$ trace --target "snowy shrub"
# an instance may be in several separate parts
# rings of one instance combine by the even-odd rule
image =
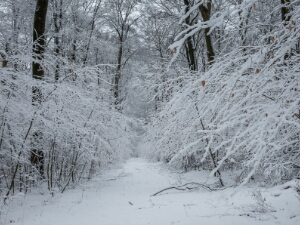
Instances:
[[[10,68],[3,68],[0,74],[1,95],[0,102],[0,136],[0,159],[1,171],[0,184],[2,194],[6,195],[8,190],[13,191],[27,191],[37,181],[47,181],[48,189],[51,190],[58,187],[63,192],[68,185],[75,184],[82,179],[90,179],[97,169],[111,163],[124,160],[130,156],[131,146],[130,137],[130,120],[115,110],[110,101],[110,94],[105,76],[101,76],[101,85],[98,80],[103,73],[99,67],[73,68],[71,73],[67,68],[71,65],[65,64],[65,73],[60,73],[61,77],[58,82],[54,83],[50,81],[37,81],[32,78],[29,69],[14,71]],[[32,105],[32,86],[38,86],[42,89],[43,100],[39,106]],[[35,165],[32,156],[32,145],[35,141],[39,146],[40,152],[35,152],[36,157],[42,157],[42,165]],[[26,58],[22,61],[25,65],[31,63]],[[49,63],[49,75],[54,71]],[[39,141],[34,139],[36,132],[39,132],[38,137]],[[76,73],[76,79],[73,78]]]
[[[240,169],[244,170],[242,184],[248,183],[251,177],[262,184],[274,184],[286,181],[300,175],[299,140],[300,121],[299,116],[300,98],[299,89],[300,67],[299,36],[300,8],[299,1],[294,0],[289,23],[277,21],[278,26],[271,30],[265,30],[261,33],[257,33],[250,46],[233,45],[229,46],[225,43],[223,53],[216,57],[211,67],[205,72],[191,73],[185,74],[181,71],[184,82],[174,88],[170,99],[166,100],[162,108],[153,116],[151,126],[145,139],[145,153],[148,157],[164,161],[173,166],[190,169],[196,167],[212,170],[212,175],[221,170]],[[236,17],[238,12],[233,9],[229,14],[215,13],[218,18],[212,17],[211,26],[223,23],[226,17]],[[238,34],[234,24],[225,30],[229,39]],[[253,22],[253,29],[262,32],[261,28]],[[180,40],[172,46],[180,48],[183,42]],[[276,13],[281,8],[277,7],[270,13]],[[254,6],[250,3],[246,7]],[[256,20],[255,16],[249,20]],[[165,94],[167,90],[160,90]]]
[[[257,191],[253,191],[252,196],[256,203],[252,205],[250,210],[253,212],[264,213],[268,213],[273,212],[275,211],[271,205],[267,203],[266,198],[264,198],[259,190]]]
[[[118,56],[121,46],[117,43],[119,30],[115,31],[111,24],[111,19],[118,18],[116,13],[122,16],[125,9],[132,9],[138,2],[132,1],[129,5],[119,1],[109,5],[106,1],[98,1],[92,4],[88,1],[83,0],[69,1],[55,1],[5,0],[0,2],[1,25],[0,30],[0,171],[0,196],[6,197],[17,192],[28,192],[32,186],[45,183],[51,192],[58,189],[62,192],[69,186],[73,186],[83,179],[89,179],[102,167],[106,167],[112,163],[122,161],[131,155],[132,147],[132,128],[136,120],[127,117],[120,112],[123,104],[116,106],[117,100],[112,91],[120,86],[119,91],[121,100],[125,99],[125,87],[127,72],[124,67],[130,64],[130,58],[134,55],[128,49],[132,44],[134,31],[133,26],[136,21],[131,21],[131,29],[127,26],[121,25],[118,29],[128,29],[122,38],[123,43],[122,56]],[[124,65],[117,70],[117,57]],[[119,84],[115,85],[116,74],[121,75]]]

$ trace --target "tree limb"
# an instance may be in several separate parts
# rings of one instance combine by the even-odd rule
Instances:
[[[195,189],[199,187],[201,187],[211,192],[212,190],[211,188],[207,186],[200,183],[194,182],[189,182],[191,183],[187,183],[183,185],[178,186],[174,186],[163,189],[159,191],[152,195],[150,196],[155,196],[167,190],[173,189],[180,190],[190,190]]]

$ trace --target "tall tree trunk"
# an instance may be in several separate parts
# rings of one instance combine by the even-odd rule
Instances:
[[[117,62],[117,68],[114,83],[114,91],[115,103],[116,109],[119,109],[118,105],[120,104],[119,93],[119,83],[121,76],[122,61],[123,53],[123,37],[120,38],[120,43],[119,48]]]
[[[284,23],[286,27],[288,25],[291,18],[290,14],[289,16],[288,14],[289,14],[291,9],[290,8],[290,0],[281,0],[282,7],[281,8],[281,12],[282,20]],[[286,60],[290,57],[290,53],[286,53],[284,57],[285,61]],[[297,49],[297,46],[296,47]]]
[[[45,35],[44,37],[45,29],[46,17],[48,5],[48,0],[37,0],[35,13],[34,17],[33,36],[33,58],[34,60],[32,64],[32,74],[33,78],[42,80],[44,76],[44,69],[41,64],[41,61],[44,57],[45,45]]]
[[[54,45],[55,45],[54,49],[55,55],[56,57],[59,57],[61,50],[61,40],[60,33],[62,26],[62,8],[63,0],[56,0],[55,2],[54,0],[54,5],[53,20],[55,31]],[[60,69],[60,62],[58,58],[56,59],[55,80],[56,81],[58,81],[59,77]]]
[[[88,43],[87,45],[85,57],[84,56],[83,62],[84,66],[86,65],[87,61],[90,48],[92,36],[94,32],[96,20],[97,15],[100,7],[101,1],[102,0],[99,0],[96,6],[95,6],[93,14],[91,27],[90,32],[88,39]]]
[[[252,7],[248,9],[247,14],[245,18],[242,18],[242,13],[243,12],[239,11],[239,16],[240,22],[239,26],[240,30],[239,32],[241,37],[241,46],[243,46],[243,52],[245,53],[246,52],[246,48],[244,46],[246,46],[246,44],[247,38],[246,38],[248,30],[248,25],[249,19],[251,15]]]
[[[185,49],[186,49],[186,55],[189,65],[190,70],[196,71],[198,70],[197,65],[197,63],[195,55],[195,49],[194,45],[193,36],[191,36],[187,38]],[[189,0],[184,0],[184,3],[186,7],[185,12],[186,14],[190,9],[190,5]],[[190,21],[190,16],[189,16],[185,19],[185,23],[188,25],[192,25],[192,21]]]
[[[212,65],[213,62],[215,57],[215,53],[214,52],[210,34],[208,34],[210,29],[208,26],[206,29],[205,27],[205,33],[204,31],[205,36],[207,51],[208,64],[211,65]],[[210,20],[211,12],[211,2],[209,1],[207,1],[206,6],[203,4],[199,6],[199,10],[201,14],[204,21],[205,22],[209,21]]]
[[[77,38],[79,31],[79,30],[78,26],[76,9],[75,10],[72,6],[72,20],[74,28],[73,31],[74,32],[72,36],[73,38],[72,42],[71,46],[72,44],[72,49],[71,53],[70,58],[73,63],[76,63],[77,58],[76,54],[77,50],[77,42],[78,36]]]
[[[42,80],[44,77],[44,68],[41,64],[44,57],[45,47],[45,29],[46,19],[48,4],[48,0],[37,0],[35,14],[34,14],[33,37],[33,54],[32,71],[32,75],[34,79]],[[32,164],[40,174],[42,177],[44,173],[44,166],[43,168],[44,160],[44,155],[41,146],[43,135],[42,131],[38,131],[33,134],[33,138],[34,142],[32,147],[30,160]],[[42,92],[40,87],[34,86],[32,90],[33,94],[32,101],[33,105],[37,105],[41,104],[42,100]]]
[[[15,1],[12,1],[12,7],[13,17],[12,22],[13,30],[12,39],[13,41],[12,46],[12,50],[11,54],[15,55],[18,54],[18,45],[19,27],[18,21],[19,13],[20,10],[17,8],[16,3]],[[18,68],[18,64],[16,63],[14,63],[14,69],[17,70]]]

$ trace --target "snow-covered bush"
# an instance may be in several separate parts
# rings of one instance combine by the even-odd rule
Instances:
[[[250,178],[261,182],[274,184],[288,180],[300,174],[299,165],[300,165],[299,150],[300,141],[299,137],[300,123],[299,113],[300,107],[300,73],[299,69],[300,63],[299,34],[300,24],[300,0],[290,1],[294,8],[290,13],[290,21],[277,21],[278,26],[273,26],[272,30],[264,30],[265,33],[257,33],[250,46],[242,46],[237,42],[234,46],[232,42],[224,43],[224,52],[216,57],[211,67],[204,73],[181,74],[184,81],[173,92],[172,97],[154,117],[144,142],[146,147],[145,154],[149,157],[167,162],[171,165],[183,168],[201,167],[205,169],[212,169],[212,174],[222,170],[226,170],[234,168],[244,170],[242,184],[249,182]],[[226,18],[234,18],[237,14],[233,7],[227,14],[216,13],[211,21],[218,25],[209,24],[214,28],[224,22]],[[231,24],[225,31],[224,42],[232,40],[239,30],[234,29],[235,24]],[[261,31],[260,25],[250,21],[253,30]],[[270,13],[277,14],[279,9],[277,5]],[[244,7],[253,7],[253,2],[249,1]],[[180,47],[183,42],[179,40],[174,46]],[[251,19],[256,20],[256,16]],[[240,9],[240,5],[236,9]]]
[[[116,110],[115,101],[112,91],[116,68],[118,44],[115,44],[114,37],[108,30],[109,26],[103,25],[104,1],[98,1],[92,4],[84,0],[68,1],[49,1],[46,14],[45,31],[33,31],[34,19],[36,12],[37,1],[21,0],[9,1],[5,0],[0,3],[1,24],[0,29],[0,166],[0,196],[7,196],[15,192],[26,192],[34,185],[44,182],[50,191],[57,189],[64,191],[67,186],[75,184],[83,179],[90,179],[99,167],[104,167],[111,163],[123,160],[130,156],[132,150],[131,125],[136,122]],[[42,73],[33,80],[32,73],[38,74],[32,68],[33,62],[42,66]],[[41,41],[45,37],[45,44]],[[120,91],[124,90],[123,86]]]
[[[252,196],[255,201],[255,204],[252,204],[250,207],[250,211],[254,212],[263,213],[268,213],[273,212],[275,211],[271,205],[267,203],[267,202],[266,198],[262,196],[261,191],[257,190],[252,192]]]
[[[99,168],[128,158],[131,154],[130,129],[131,120],[116,111],[110,100],[109,82],[100,67],[83,67],[71,65],[66,61],[63,68],[61,68],[60,79],[56,82],[45,79],[45,81],[36,80],[31,77],[31,72],[26,66],[30,64],[30,57],[20,57],[19,62],[25,65],[23,69],[15,70],[9,66],[1,69],[0,78],[1,93],[0,102],[0,166],[1,171],[0,184],[2,195],[16,191],[26,191],[39,180],[47,182],[49,190],[57,187],[63,192],[68,185],[75,184],[82,179],[89,179]],[[43,99],[40,105],[36,106],[32,104],[32,86],[38,86],[42,91]],[[42,161],[42,165],[35,165],[32,158],[32,146],[34,142],[38,142],[41,152],[35,153]],[[53,60],[44,60],[44,66],[48,69],[46,77],[54,72]],[[34,140],[35,132],[39,132],[38,140]],[[72,71],[68,68],[72,66]]]

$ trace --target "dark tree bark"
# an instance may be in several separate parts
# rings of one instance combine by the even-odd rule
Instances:
[[[41,64],[42,59],[44,58],[45,46],[45,29],[46,19],[48,4],[48,0],[37,0],[35,14],[34,14],[33,37],[33,54],[32,71],[32,75],[34,79],[42,80],[44,77],[44,68]],[[44,173],[44,166],[43,168],[44,160],[44,155],[41,146],[43,135],[42,131],[38,131],[33,134],[33,144],[31,152],[31,156],[30,158],[32,166],[34,166],[42,177]],[[32,90],[33,94],[32,101],[33,105],[37,105],[41,104],[42,100],[42,92],[40,87],[34,86]]]
[[[117,68],[115,77],[115,81],[114,86],[115,86],[114,91],[115,102],[116,108],[120,102],[119,95],[119,83],[121,76],[122,61],[123,55],[123,30],[122,32],[122,36],[120,38],[120,44],[118,52],[117,64]]]
[[[290,18],[290,15],[288,15],[290,12],[289,6],[290,4],[290,0],[281,0],[282,8],[281,6],[281,11],[282,21],[285,21],[286,23],[287,24],[290,20],[291,16]]]
[[[44,72],[43,65],[42,67],[40,60],[44,59],[45,43],[45,39],[44,35],[45,31],[46,18],[48,5],[48,0],[37,0],[35,13],[34,17],[33,34],[33,58],[34,60],[32,64],[32,74],[33,78],[42,80],[44,76]]]
[[[2,58],[2,68],[8,67],[7,66],[7,64],[8,62],[6,58],[6,54],[1,52],[0,51],[0,55]]]
[[[100,5],[102,0],[99,0],[97,3],[97,4],[94,9],[92,20],[90,32],[88,42],[86,49],[86,53],[84,58],[83,61],[84,66],[86,65],[88,58],[89,51],[90,49],[91,42],[94,31],[96,27],[96,20],[99,9],[100,9]]]
[[[281,11],[282,21],[284,22],[285,26],[288,26],[289,22],[291,18],[291,16],[289,14],[291,10],[290,5],[290,0],[281,0],[282,8],[281,6]],[[286,53],[284,57],[285,61],[286,60],[290,57],[290,53]],[[297,50],[297,46],[296,44],[296,48]]]
[[[205,27],[205,33],[204,31],[205,36],[207,51],[208,64],[212,64],[214,60],[215,54],[214,52],[210,34],[208,34],[210,29],[208,26],[206,29]],[[211,12],[211,2],[209,1],[207,1],[206,5],[203,4],[199,6],[199,10],[202,16],[204,22],[206,22],[210,20]]]
[[[196,71],[198,70],[197,63],[195,55],[195,48],[193,38],[192,36],[191,36],[187,38],[185,49],[186,49],[186,55],[188,62],[190,70]],[[190,4],[189,0],[184,0],[184,3],[186,7],[185,12],[186,13],[188,12],[190,8]],[[190,16],[185,19],[185,23],[188,25],[192,25],[192,22]]]
[[[73,36],[72,45],[72,50],[70,56],[71,61],[74,62],[76,61],[76,56],[77,46],[77,42],[76,42],[78,30],[77,23],[77,15],[75,10],[72,6],[72,20],[74,28],[74,32],[72,36]]]
[[[20,11],[20,9],[16,6],[16,2],[14,1],[12,1],[12,5],[13,19],[12,21],[13,25],[12,42],[11,45],[12,49],[11,54],[16,55],[14,54],[18,54],[18,46],[19,28],[19,23],[18,19],[20,16],[19,17]],[[16,71],[18,70],[18,63],[13,63],[13,66]]]
[[[241,13],[243,12],[239,11],[239,15],[240,21],[241,21],[239,25],[240,30],[241,42],[242,40],[241,46],[247,46],[246,45],[247,38],[246,38],[248,30],[248,25],[249,19],[251,15],[252,7],[248,10],[246,18],[242,18]],[[245,54],[246,50],[246,49],[247,48],[243,47],[243,51]]]
[[[57,57],[60,55],[61,49],[61,39],[59,34],[62,27],[62,10],[63,0],[57,0],[53,2],[54,4],[53,20],[55,31],[54,43],[55,47],[54,48],[55,56]],[[58,59],[57,59],[55,73],[55,81],[58,81],[59,77],[60,67],[60,63]]]

